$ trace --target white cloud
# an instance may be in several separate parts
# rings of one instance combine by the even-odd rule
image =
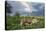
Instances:
[[[31,12],[32,14],[32,10],[31,10],[29,5],[25,2],[22,2],[20,1],[23,6],[26,8],[23,9],[27,12]]]

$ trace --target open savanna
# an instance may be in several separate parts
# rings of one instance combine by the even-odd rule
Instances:
[[[45,23],[45,19],[44,16],[24,16],[26,17],[22,16],[18,17],[19,16],[6,16],[6,28],[7,30],[11,30],[22,29],[33,29],[40,28],[44,28],[45,24],[43,23]],[[21,24],[23,25],[20,24],[23,18],[24,19],[25,18],[25,20],[26,20],[30,19],[32,21],[33,18],[37,19],[38,22],[34,23],[30,25],[26,24],[28,25],[25,25]],[[26,19],[26,18],[27,18],[28,19]],[[35,21],[34,20],[34,22],[35,22]]]

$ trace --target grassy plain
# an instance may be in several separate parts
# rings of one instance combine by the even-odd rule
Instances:
[[[25,16],[25,18],[30,18],[32,19],[34,17],[38,17],[36,19],[40,20],[39,21],[38,23],[35,23],[29,26],[24,26],[22,25],[21,27],[20,23],[22,18],[24,18],[23,16],[19,17],[15,16],[7,16],[6,19],[6,23],[7,25],[6,26],[7,30],[14,30],[25,29],[33,29],[40,28],[44,28],[45,24],[44,25],[45,21],[45,18],[42,16]]]

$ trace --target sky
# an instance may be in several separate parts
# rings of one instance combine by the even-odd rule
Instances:
[[[9,1],[20,1],[31,2],[44,2],[44,0],[6,0]]]
[[[10,14],[11,16],[15,15],[16,12],[19,11],[19,13],[23,16],[31,15],[29,16],[33,15],[34,16],[43,16],[44,12],[44,3],[40,3],[32,2],[28,2],[16,1],[8,1],[8,2],[12,7],[11,11],[13,12]]]

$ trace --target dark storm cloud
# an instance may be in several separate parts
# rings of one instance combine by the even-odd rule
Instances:
[[[30,14],[30,12],[27,12],[25,10],[24,8],[26,7],[24,6],[18,1],[8,1],[8,3],[12,6],[11,11],[13,12],[9,15],[15,15],[15,14],[17,11],[20,12],[21,15],[26,15],[25,13],[27,13],[28,16],[28,13]],[[30,7],[32,11],[32,15],[43,15],[44,11],[43,13],[44,9],[44,3],[34,3],[28,2],[29,6]]]

